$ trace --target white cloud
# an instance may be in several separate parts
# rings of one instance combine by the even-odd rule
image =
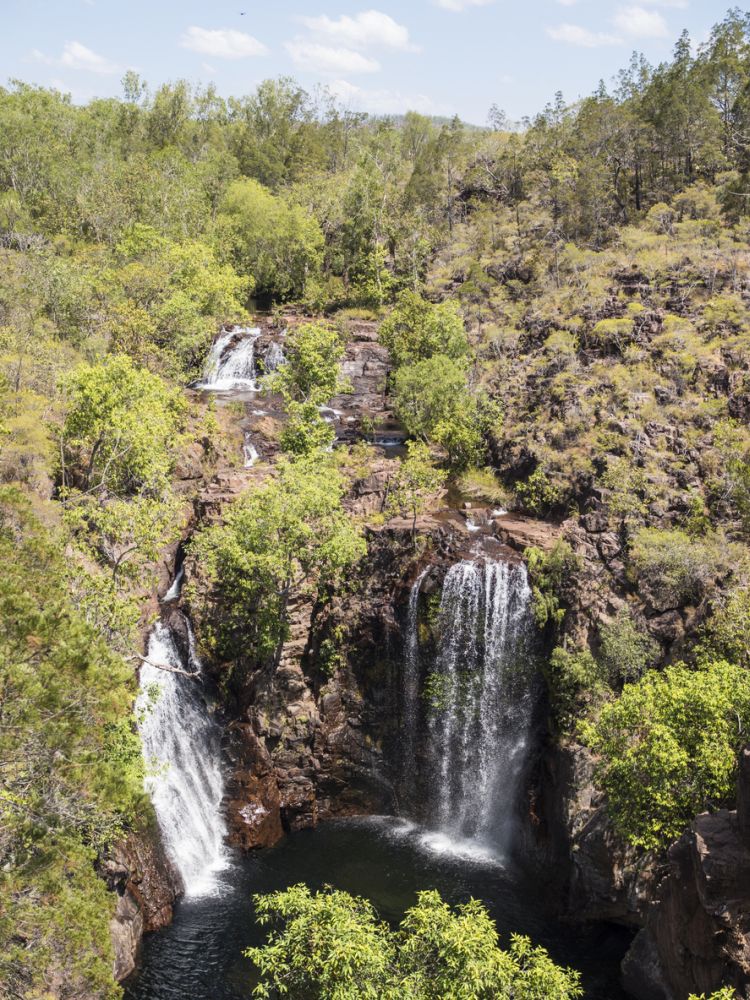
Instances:
[[[689,8],[689,0],[642,0],[642,3],[646,6],[653,6],[665,8],[684,9]]]
[[[268,50],[266,46],[251,35],[235,29],[206,29],[195,26],[190,26],[180,39],[181,47],[213,57],[234,60],[267,54]]]
[[[567,23],[556,26],[546,28],[547,33],[553,40],[581,47],[592,48],[620,44],[621,40],[617,37],[603,32],[595,32],[581,26]]]
[[[371,47],[393,48],[408,51],[415,48],[410,42],[408,28],[384,13],[376,10],[367,10],[353,16],[343,15],[336,20],[324,15],[313,17],[301,17],[300,21],[308,28],[314,37],[342,45],[349,48],[360,49]]]
[[[365,89],[344,80],[335,80],[328,88],[332,95],[345,107],[374,114],[400,114],[410,110],[417,111],[426,114],[436,114],[445,113],[445,109],[436,106],[428,96],[421,94],[404,94],[400,92],[384,89]]]
[[[434,0],[437,6],[448,11],[459,12],[471,7],[477,7],[486,6],[494,2],[494,0]]]
[[[556,0],[560,5],[568,7],[573,6],[578,3],[578,0]]]
[[[310,71],[329,74],[350,73],[366,73],[375,72],[380,69],[380,64],[375,60],[360,53],[344,47],[328,46],[301,38],[297,38],[285,43],[285,47],[293,61],[299,68]]]
[[[114,63],[93,51],[78,41],[71,41],[64,44],[62,55],[58,58],[50,57],[35,49],[32,53],[37,60],[52,66],[57,66],[75,70],[81,70],[101,74],[113,74],[120,71],[119,67]]]
[[[660,12],[652,10],[648,10],[640,6],[631,6],[618,9],[613,19],[614,25],[622,32],[632,38],[659,38],[668,36],[669,30],[666,21]]]

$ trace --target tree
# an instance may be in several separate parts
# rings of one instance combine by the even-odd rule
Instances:
[[[452,465],[462,468],[475,463],[479,456],[481,444],[477,399],[469,391],[464,367],[461,363],[443,355],[435,355],[397,370],[394,382],[395,410],[409,434],[425,441],[432,441],[445,449]]]
[[[332,446],[335,434],[332,424],[323,418],[319,410],[334,396],[348,390],[348,383],[342,379],[340,363],[344,355],[344,346],[338,333],[330,327],[323,324],[310,323],[294,327],[289,334],[285,346],[286,362],[264,379],[264,388],[281,395],[285,402],[288,418],[281,437],[282,448],[290,454],[305,456]]]
[[[408,455],[401,461],[395,474],[388,482],[388,510],[412,515],[412,541],[416,539],[416,522],[418,514],[425,509],[428,502],[443,486],[447,473],[435,467],[428,446],[422,442],[411,441],[407,443]]]
[[[258,291],[280,299],[303,296],[307,279],[315,276],[321,267],[323,238],[318,221],[302,208],[274,195],[255,180],[244,178],[230,184],[220,205],[218,221],[219,240],[226,245],[238,271],[253,278]]]
[[[389,350],[396,366],[418,362],[440,354],[454,360],[466,357],[470,349],[459,310],[455,303],[449,302],[433,305],[414,292],[405,290],[400,295],[392,312],[380,326],[379,339]]]
[[[261,661],[273,656],[288,633],[287,608],[291,597],[307,585],[321,591],[342,581],[344,576],[365,552],[363,537],[341,506],[344,485],[341,475],[327,462],[302,461],[279,464],[279,476],[240,496],[229,506],[224,524],[204,526],[195,535],[189,550],[201,565],[203,584],[190,583],[187,593],[200,621],[200,642],[222,660],[251,656]]]
[[[27,997],[47,995],[51,980],[62,994],[112,1000],[121,994],[112,977],[112,946],[107,925],[116,901],[94,869],[95,861],[121,833],[142,803],[142,761],[132,715],[134,673],[85,620],[71,601],[67,581],[67,558],[60,539],[43,527],[18,489],[0,488],[0,702],[0,889],[4,901],[0,913],[0,979],[12,995]]]
[[[618,700],[604,706],[597,720],[582,725],[583,739],[600,758],[596,778],[607,795],[608,808],[617,830],[632,844],[649,849],[663,848],[680,835],[698,811],[732,804],[738,751],[744,743],[750,719],[750,673],[722,660],[693,671],[679,663],[661,672],[649,671],[636,683],[626,685]]]
[[[168,386],[159,376],[139,367],[125,355],[114,355],[97,364],[80,366],[63,380],[68,405],[62,433],[63,485],[79,482],[83,490],[104,489],[110,493],[127,495],[145,489],[156,492],[164,488],[179,446],[185,403],[181,392]]]
[[[396,996],[411,1000],[532,1000],[543,997],[553,1000],[572,1000],[583,995],[577,972],[556,966],[543,948],[534,946],[527,937],[513,936],[508,950],[499,948],[497,931],[483,904],[473,899],[453,909],[434,891],[419,893],[417,904],[407,911],[397,932],[380,921],[371,903],[330,887],[314,894],[302,884],[283,891],[254,898],[260,924],[272,927],[267,944],[245,951],[261,972],[261,981],[253,993],[260,998],[282,995],[307,1000],[360,1000]]]

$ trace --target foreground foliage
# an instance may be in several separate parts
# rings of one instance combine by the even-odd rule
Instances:
[[[107,923],[115,901],[93,868],[96,859],[118,835],[141,795],[142,780],[140,746],[132,724],[133,674],[77,612],[68,594],[62,548],[53,534],[44,528],[18,490],[2,488],[0,496],[0,712],[0,979],[14,996],[44,996],[50,980],[60,980],[66,995],[108,998],[120,995],[112,980],[112,954]]]
[[[288,996],[305,1000],[360,1000],[396,996],[411,1000],[536,1000],[571,1000],[582,995],[578,973],[556,966],[543,948],[533,946],[527,937],[514,936],[507,950],[500,949],[495,925],[482,904],[474,899],[452,910],[436,891],[420,892],[416,905],[407,911],[397,931],[389,930],[367,900],[330,888],[314,894],[302,884],[280,892],[254,898],[259,921],[272,929],[266,945],[246,952],[260,970],[262,981],[253,992],[256,997]]]

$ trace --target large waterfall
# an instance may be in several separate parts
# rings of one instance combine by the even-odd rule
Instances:
[[[146,786],[152,798],[166,851],[179,872],[187,895],[200,895],[213,891],[216,873],[227,865],[227,855],[224,843],[226,830],[221,811],[223,789],[218,732],[197,692],[195,680],[172,671],[176,669],[197,672],[201,669],[193,648],[192,632],[188,632],[190,649],[186,664],[169,629],[159,621],[151,632],[146,659],[141,668],[138,704],[139,727],[147,773]]]
[[[514,816],[530,738],[533,705],[533,676],[528,657],[527,640],[530,634],[530,590],[524,565],[493,561],[478,562],[462,561],[450,567],[444,581],[437,623],[438,646],[435,660],[423,680],[427,722],[424,787],[426,791],[428,825],[457,840],[472,840],[502,851],[509,847],[514,825]],[[411,591],[404,688],[405,699],[413,687],[414,659],[418,654],[415,589]]]
[[[224,391],[241,388],[256,390],[255,343],[261,333],[260,327],[242,327],[223,331],[213,345],[207,359],[203,379],[196,384],[196,388]],[[230,347],[233,340],[237,341]]]

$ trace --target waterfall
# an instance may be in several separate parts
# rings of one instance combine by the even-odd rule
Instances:
[[[416,760],[416,741],[419,716],[420,674],[420,666],[418,632],[418,608],[421,585],[430,567],[428,566],[418,576],[411,587],[408,604],[403,679],[401,729],[403,737],[402,744],[402,776],[405,786],[414,793],[417,773]]]
[[[283,349],[279,343],[272,341],[268,346],[263,357],[263,368],[265,373],[274,372],[277,368],[286,363],[286,357]]]
[[[245,468],[252,468],[260,456],[257,448],[253,442],[249,433],[250,432],[245,432],[244,437],[243,449],[244,465]]]
[[[212,346],[207,359],[202,380],[196,384],[196,388],[218,391],[225,391],[239,388],[256,389],[255,372],[255,342],[261,333],[260,328],[243,327],[224,330]],[[233,347],[229,348],[230,342],[239,337]]]
[[[525,566],[489,561],[482,565],[466,560],[453,565],[445,576],[438,622],[439,646],[434,667],[427,678],[425,693],[428,703],[429,806],[431,823],[453,838],[470,838],[506,850],[513,832],[513,819],[530,735],[533,704],[533,688],[525,645],[529,633],[530,593]]]
[[[192,631],[188,632],[190,648],[186,665],[169,629],[160,621],[151,632],[146,660],[140,670],[140,692],[137,704],[142,750],[147,772],[146,787],[152,799],[166,851],[180,874],[187,895],[195,896],[209,893],[215,888],[215,874],[228,864],[224,842],[226,830],[221,811],[223,784],[220,762],[219,735],[195,686],[195,681],[183,675],[159,669],[158,665],[194,671],[201,670],[195,653]]]

